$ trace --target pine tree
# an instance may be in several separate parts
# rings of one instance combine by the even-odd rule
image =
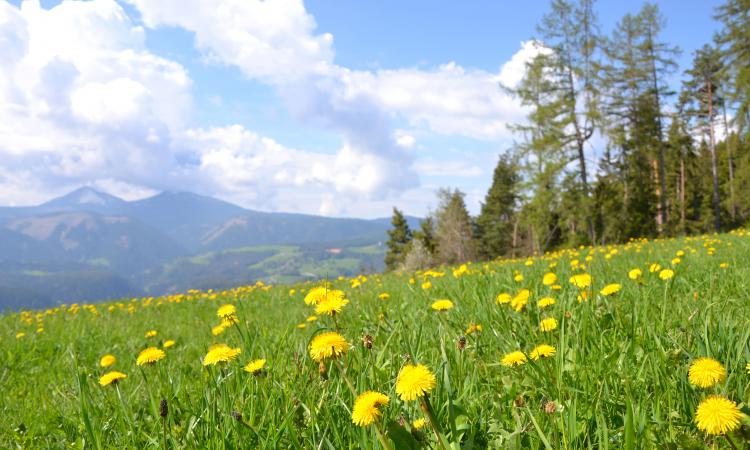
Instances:
[[[515,166],[508,156],[504,155],[500,157],[494,172],[492,184],[481,207],[481,211],[476,221],[479,246],[479,254],[482,258],[491,259],[508,254],[512,245],[513,223],[518,195],[517,191],[519,180]]]
[[[747,130],[750,116],[750,0],[728,0],[718,8],[715,18],[722,22],[722,30],[717,37],[718,44],[720,45],[723,64],[727,69],[732,80],[730,97],[737,105],[734,121],[738,126],[740,133]]]
[[[402,212],[394,207],[391,221],[392,229],[388,231],[389,239],[387,242],[388,249],[385,258],[386,269],[390,271],[397,269],[404,260],[409,242],[412,240],[412,234],[407,222]]]
[[[437,223],[435,236],[436,240],[436,254],[440,263],[449,264],[462,263],[476,258],[476,248],[473,236],[473,225],[464,200],[464,194],[458,190],[441,189],[438,193],[440,203],[436,213]]]

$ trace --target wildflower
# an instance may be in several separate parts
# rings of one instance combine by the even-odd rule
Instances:
[[[642,276],[643,273],[641,269],[637,268],[634,268],[628,272],[628,275],[631,280],[639,280]]]
[[[116,384],[122,379],[126,378],[127,376],[126,374],[116,371],[111,371],[101,376],[98,383],[102,386],[106,386],[112,384]]]
[[[116,358],[115,356],[110,354],[105,354],[100,360],[99,365],[102,367],[108,367],[116,363]]]
[[[580,303],[586,301],[588,301],[588,291],[582,291],[577,297],[577,301]]]
[[[585,289],[590,286],[592,282],[592,277],[588,274],[584,273],[582,274],[578,274],[573,276],[569,278],[570,283],[574,285],[579,289]]]
[[[664,269],[659,272],[659,278],[666,281],[674,277],[674,271],[670,269]]]
[[[551,272],[547,273],[543,276],[543,285],[548,286],[550,286],[556,283],[558,278],[554,273]]]
[[[423,417],[418,419],[414,420],[411,425],[413,430],[419,430],[425,427],[426,423],[426,421]]]
[[[537,306],[542,309],[550,306],[555,304],[556,302],[555,298],[549,297],[545,297],[540,299],[537,301]]]
[[[432,309],[438,311],[446,311],[452,309],[454,306],[453,302],[449,300],[445,299],[441,299],[434,302],[431,306]]]
[[[604,287],[600,292],[601,294],[605,296],[609,296],[614,294],[620,291],[622,287],[620,284],[614,283],[613,284],[609,284]]]
[[[540,327],[541,331],[546,332],[552,331],[556,329],[558,325],[557,321],[556,319],[552,317],[547,317],[549,318],[542,319],[540,322]]]
[[[266,359],[257,359],[250,362],[244,366],[243,370],[253,375],[257,375],[261,373],[264,369],[266,365]]]
[[[539,358],[548,357],[555,355],[556,351],[555,347],[547,344],[542,344],[537,346],[531,351],[529,356],[534,360],[538,360]]]
[[[330,293],[322,300],[317,304],[315,310],[316,314],[322,314],[333,315],[341,312],[343,308],[350,302],[344,298],[344,293],[341,291],[331,291],[335,293]]]
[[[522,289],[511,301],[511,307],[517,312],[521,311],[527,303],[531,293],[528,289]]]
[[[750,362],[749,361],[746,365],[746,367],[745,367],[747,372],[748,372],[749,375],[750,373]]]
[[[422,283],[421,288],[424,290],[428,290],[430,287],[431,289],[432,283],[429,281],[424,281],[426,282]]]
[[[397,378],[395,391],[399,396],[402,401],[410,401],[422,397],[434,388],[436,384],[436,376],[425,366],[420,364],[416,365],[408,364],[402,368]]]
[[[734,402],[726,398],[719,396],[710,396],[702,401],[698,407],[695,416],[695,422],[700,430],[712,435],[723,435],[738,428],[740,425],[741,412]]]
[[[661,268],[660,264],[656,263],[654,263],[649,266],[649,272],[652,273],[660,272]]]
[[[499,304],[503,304],[508,303],[510,302],[512,298],[510,294],[506,293],[500,293],[496,298],[496,303]]]
[[[212,328],[212,335],[216,336],[223,333],[227,327],[224,323],[223,321],[222,323]]]
[[[382,300],[386,300],[390,299],[390,294],[388,293],[382,293],[378,295],[378,298]]]
[[[314,315],[308,317],[304,320],[307,322],[313,322],[318,320],[318,317]]]
[[[173,340],[167,340],[163,342],[162,347],[165,348],[169,348],[175,345],[176,342]]]
[[[325,298],[328,291],[328,288],[325,286],[320,286],[312,289],[308,292],[304,299],[305,304],[310,305],[316,305]]]
[[[695,360],[691,365],[689,369],[688,375],[690,383],[697,387],[706,388],[711,387],[718,383],[722,382],[726,377],[726,371],[719,361],[712,358],[703,357]]]
[[[236,359],[241,352],[241,348],[232,348],[225,344],[218,344],[211,347],[203,359],[203,366],[214,365],[221,363],[226,363]]]
[[[229,319],[236,315],[236,307],[231,304],[227,304],[222,306],[217,310],[217,316],[222,319]]]
[[[150,330],[145,333],[145,337],[148,338],[153,337],[157,335],[157,331],[155,330]]]
[[[335,332],[325,332],[317,335],[311,342],[309,346],[310,355],[315,361],[319,362],[331,358],[337,358],[346,353],[348,349],[348,344],[343,336]]]
[[[506,366],[509,367],[519,366],[527,362],[527,356],[523,352],[519,351],[514,351],[507,354],[502,358],[501,363]]]
[[[729,264],[725,262],[723,263],[722,263],[718,266],[722,269],[727,269],[729,266]]]
[[[673,265],[677,265],[681,263],[681,259],[679,258],[674,258],[671,260],[671,264]]]
[[[389,401],[389,397],[379,392],[371,391],[366,391],[358,396],[355,401],[352,410],[352,420],[354,424],[363,427],[371,424],[379,420],[382,415],[381,407],[388,405]]]
[[[469,335],[475,332],[481,332],[482,330],[482,325],[478,324],[470,323],[465,333],[467,335]]]
[[[140,352],[137,358],[137,365],[141,366],[144,365],[149,365],[161,360],[167,355],[163,350],[155,347],[148,347]]]

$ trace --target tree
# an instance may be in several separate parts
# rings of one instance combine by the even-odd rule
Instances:
[[[412,234],[407,222],[402,212],[394,207],[391,221],[392,229],[388,231],[389,239],[387,242],[388,249],[385,258],[386,269],[390,271],[395,270],[403,262],[406,255],[407,247],[412,238]]]
[[[476,249],[473,234],[472,221],[465,204],[463,192],[456,190],[442,189],[437,193],[440,203],[436,215],[437,223],[435,236],[436,240],[436,253],[440,263],[449,264],[463,263],[476,257]]]
[[[476,221],[480,247],[479,252],[480,256],[487,259],[491,259],[508,254],[512,246],[513,224],[518,196],[517,192],[519,179],[515,165],[508,156],[504,155],[500,157],[494,172],[492,184],[481,207],[481,211]]]
[[[723,64],[731,75],[731,99],[738,104],[734,120],[741,133],[747,127],[750,116],[750,31],[750,0],[729,0],[717,9],[716,19],[722,22],[722,30],[717,36],[717,42],[720,46]]]
[[[719,187],[718,162],[716,149],[715,124],[717,117],[717,105],[721,105],[722,99],[716,95],[722,67],[719,50],[707,44],[702,48],[696,51],[692,68],[686,71],[688,78],[684,84],[687,99],[691,108],[688,110],[696,129],[709,138],[707,142],[711,157],[712,195],[711,200],[714,217],[714,229],[718,232],[721,228],[721,205]]]

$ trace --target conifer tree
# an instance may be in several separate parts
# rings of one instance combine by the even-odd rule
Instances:
[[[388,231],[389,239],[387,242],[388,249],[385,258],[386,269],[390,271],[397,269],[404,260],[409,242],[412,240],[412,233],[402,212],[394,207],[391,221],[392,229]]]
[[[476,247],[473,236],[473,224],[464,200],[464,193],[458,190],[441,189],[438,193],[439,205],[436,215],[437,223],[435,236],[436,240],[436,254],[440,263],[449,264],[462,263],[476,258]]]
[[[500,157],[497,165],[494,171],[492,184],[481,207],[481,211],[476,220],[479,244],[479,255],[486,259],[491,259],[508,254],[512,244],[513,223],[518,195],[517,191],[519,179],[515,166],[508,156],[504,155]]]

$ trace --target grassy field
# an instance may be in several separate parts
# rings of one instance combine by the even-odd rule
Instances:
[[[744,415],[728,435],[709,435],[696,426],[695,415],[700,402],[714,393],[729,398],[745,413],[750,394],[750,346],[750,232],[569,250],[534,258],[481,263],[414,274],[331,280],[329,290],[342,290],[349,304],[337,298],[341,311],[334,315],[319,314],[303,300],[317,284],[242,287],[226,292],[191,292],[183,295],[91,305],[69,305],[47,311],[30,311],[0,317],[0,448],[253,448],[367,449],[380,448],[625,448],[629,449],[742,448],[749,434]],[[396,388],[403,366],[419,363],[436,376],[422,380],[428,396],[403,401]],[[716,358],[727,372],[704,388],[693,385],[687,376],[691,364],[700,357]],[[339,355],[316,362],[310,354],[311,341],[323,332],[338,331],[348,343]],[[388,397],[371,405],[373,424],[358,427],[351,418],[355,397],[371,389]],[[138,366],[136,359],[147,346],[163,349],[164,359]],[[212,344],[227,343],[211,354],[236,359],[206,366]],[[114,369],[128,377],[101,387],[100,377]],[[264,369],[255,376],[242,368],[258,358],[267,360]],[[100,359],[109,353],[117,359],[113,365],[101,368]]]

